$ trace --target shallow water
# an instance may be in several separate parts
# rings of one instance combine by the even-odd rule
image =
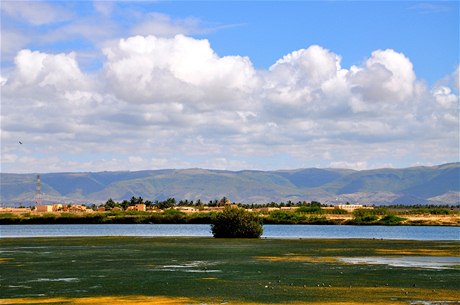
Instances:
[[[169,265],[160,266],[156,268],[150,269],[150,271],[163,271],[176,272],[197,273],[217,273],[222,272],[222,270],[216,269],[208,269],[209,266],[214,266],[218,264],[217,262],[201,261],[194,261],[187,263],[183,264]]]
[[[460,268],[460,257],[452,257],[430,256],[402,256],[400,257],[361,257],[339,258],[338,260],[345,263],[354,264],[386,265],[396,267],[420,268],[429,269],[456,269]]]
[[[383,239],[422,240],[460,240],[460,227],[422,226],[355,226],[333,225],[265,225],[262,238],[333,238],[346,239],[350,238]],[[0,225],[0,238],[15,237],[42,237],[75,236],[135,236],[156,237],[163,236],[198,237],[212,237],[210,225],[165,224],[99,224],[92,225],[86,224],[80,225],[71,224],[67,225]]]

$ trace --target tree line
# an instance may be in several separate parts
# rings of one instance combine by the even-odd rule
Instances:
[[[133,196],[130,200],[122,200],[121,202],[115,201],[111,198],[110,198],[104,203],[98,206],[94,204],[87,206],[95,210],[99,207],[102,207],[108,210],[115,208],[120,208],[124,210],[131,206],[134,206],[138,204],[145,204],[147,209],[152,209],[154,208],[163,210],[175,207],[193,207],[197,208],[212,207],[221,207],[227,205],[230,201],[225,196],[220,199],[210,200],[208,202],[204,202],[200,199],[196,200],[190,200],[186,199],[177,201],[175,198],[168,198],[164,200],[156,200],[154,201],[146,200],[140,196],[138,197]],[[294,202],[290,200],[286,202],[253,203],[252,204],[238,203],[232,203],[236,206],[247,209],[264,208],[275,207],[273,208],[292,207],[311,207],[317,209],[328,206],[316,201],[306,202],[308,201],[300,201]]]
[[[193,207],[200,209],[207,207],[220,207],[228,205],[230,201],[225,196],[220,199],[210,200],[207,202],[200,200],[191,200],[185,199],[179,201],[172,197],[164,200],[153,200],[155,201],[146,200],[140,196],[136,197],[132,196],[130,200],[115,201],[111,198],[104,203],[97,206],[94,204],[87,206],[95,211],[99,206],[111,211],[114,208],[119,208],[126,211],[128,207],[140,204],[145,204],[146,209],[157,209],[164,210],[176,207]],[[367,213],[383,215],[391,212],[404,215],[419,214],[446,215],[460,210],[460,205],[455,206],[443,205],[389,205],[379,206],[369,205],[375,208]],[[333,205],[324,204],[318,201],[300,201],[294,202],[289,200],[285,202],[254,203],[250,204],[242,203],[232,203],[241,208],[249,209],[266,208],[273,208],[294,207],[299,208],[299,212],[322,214],[320,213],[341,214],[349,213],[345,210],[336,208],[332,210],[327,211],[323,208],[335,206]],[[345,205],[349,205],[348,201]]]

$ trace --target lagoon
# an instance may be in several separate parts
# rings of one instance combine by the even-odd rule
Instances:
[[[289,238],[348,239],[361,238],[365,239],[422,240],[460,240],[460,227],[410,226],[351,226],[329,225],[264,225],[264,232],[261,238],[291,239]],[[170,236],[185,237],[211,237],[210,225],[178,224],[73,224],[64,225],[56,224],[54,225],[0,225],[0,238],[47,237],[88,236],[121,236],[154,237]]]

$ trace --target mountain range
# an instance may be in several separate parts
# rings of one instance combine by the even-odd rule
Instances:
[[[207,201],[221,198],[225,196],[234,202],[255,203],[298,201],[318,201],[329,204],[338,204],[348,202],[372,205],[403,204],[445,204],[456,205],[460,204],[460,163],[450,163],[431,167],[424,166],[399,169],[375,169],[371,170],[327,169],[312,168],[292,170],[264,171],[247,170],[235,171],[196,169],[178,169],[102,172],[44,173],[40,174],[43,203],[101,203],[110,198],[117,201],[139,196],[152,201],[170,198]],[[0,202],[2,206],[33,205],[36,191],[37,174],[24,174],[0,173]]]

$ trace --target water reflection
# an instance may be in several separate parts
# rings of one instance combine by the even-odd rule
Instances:
[[[262,238],[340,238],[347,239],[351,238],[380,239],[430,240],[460,240],[460,227],[407,226],[361,226],[327,225],[265,225]],[[67,225],[0,225],[0,237],[47,237],[70,236],[138,236],[153,237],[157,236],[212,237],[210,225],[172,224],[112,224],[78,225],[71,224]]]
[[[456,269],[460,268],[460,257],[451,257],[429,256],[403,256],[399,257],[364,257],[338,258],[339,261],[350,264],[361,264],[382,265],[386,265],[396,267],[421,268],[428,269]]]

